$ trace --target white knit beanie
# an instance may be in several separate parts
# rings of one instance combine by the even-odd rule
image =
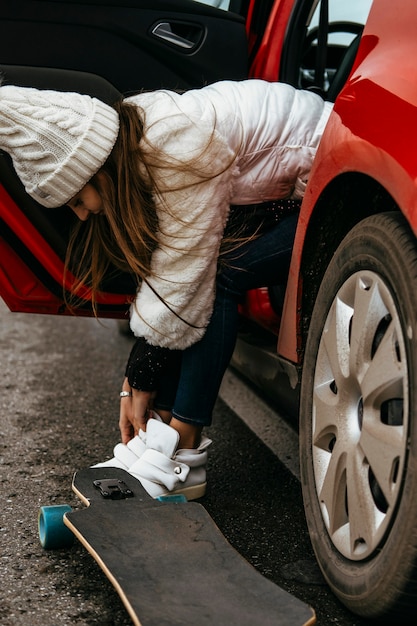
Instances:
[[[111,151],[117,138],[119,129],[119,117],[114,109],[97,99],[82,94],[19,87],[7,85],[0,87],[0,148],[11,155],[14,167],[28,194],[45,207],[52,208],[64,205],[79,192],[105,162]]]

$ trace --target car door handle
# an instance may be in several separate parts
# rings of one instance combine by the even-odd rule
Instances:
[[[170,44],[172,44],[184,50],[192,50],[199,44],[203,36],[203,29],[200,27],[193,24],[160,22],[152,27],[151,32],[154,36]],[[179,33],[186,32],[186,36]]]

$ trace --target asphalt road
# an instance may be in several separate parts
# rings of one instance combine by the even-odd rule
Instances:
[[[27,626],[37,623],[47,626],[70,625],[124,626],[131,623],[116,593],[92,558],[77,544],[66,550],[44,551],[38,541],[37,516],[40,505],[67,503],[75,507],[80,506],[70,487],[73,471],[109,457],[118,438],[117,421],[120,383],[132,340],[120,334],[116,322],[85,319],[11,314],[0,300],[0,360],[2,371],[0,382],[0,494],[1,498],[0,517],[0,623],[4,626]],[[338,603],[326,586],[315,563],[304,521],[300,487],[296,477],[277,455],[219,398],[212,427],[207,434],[213,439],[208,471],[209,483],[207,494],[202,502],[233,546],[264,575],[314,608],[317,616],[316,626],[365,626],[366,622],[352,615]],[[161,607],[161,612],[169,612],[169,607]]]

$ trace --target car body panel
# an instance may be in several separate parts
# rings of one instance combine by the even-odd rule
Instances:
[[[300,362],[302,351],[300,347],[300,307],[302,288],[301,268],[303,252],[311,221],[320,198],[335,179],[348,172],[359,172],[378,182],[392,197],[417,233],[417,187],[416,183],[417,163],[414,152],[417,138],[417,128],[415,124],[417,97],[416,83],[417,71],[412,50],[417,53],[417,44],[415,36],[415,25],[417,21],[417,6],[410,2],[407,11],[396,9],[386,0],[379,0],[377,10],[371,10],[362,38],[355,64],[350,77],[337,100],[317,154],[303,203],[294,248],[278,346],[278,352],[281,356],[294,362]],[[392,42],[391,32],[402,32],[401,41]],[[384,10],[390,11],[390,21],[380,19]]]

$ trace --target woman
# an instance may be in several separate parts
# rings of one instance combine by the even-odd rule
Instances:
[[[115,447],[115,457],[103,464],[123,467],[139,479],[152,496],[182,492],[190,499],[200,497],[205,492],[208,438],[202,437],[203,428],[209,426],[222,377],[232,355],[237,333],[238,305],[247,290],[286,281],[297,217],[294,211],[302,197],[315,154],[332,106],[313,93],[296,90],[288,85],[250,80],[239,82],[226,81],[180,94],[164,90],[135,95],[111,107],[87,96],[5,86],[0,88],[0,147],[9,152],[17,172],[30,195],[47,208],[68,204],[84,224],[83,234],[76,230],[70,242],[67,261],[79,279],[74,295],[86,284],[96,293],[109,264],[135,275],[139,289],[131,308],[130,324],[137,339],[129,358],[121,391],[120,426],[122,442]],[[265,223],[265,201],[285,199],[276,209]]]

